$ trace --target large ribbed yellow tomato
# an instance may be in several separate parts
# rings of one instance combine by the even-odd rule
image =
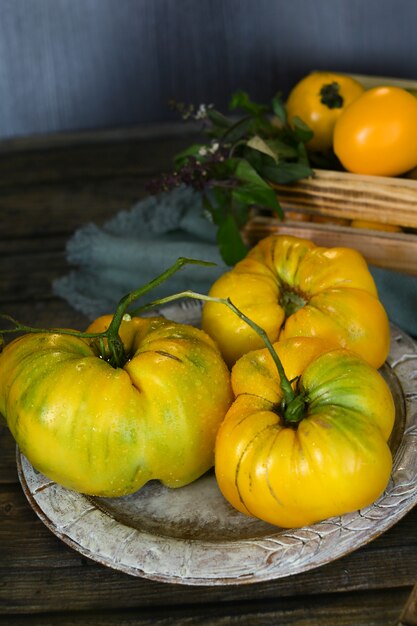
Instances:
[[[271,341],[296,336],[315,336],[322,337],[338,346],[349,348],[366,359],[375,367],[381,366],[388,355],[390,342],[389,323],[385,310],[378,298],[375,284],[364,259],[357,251],[349,248],[326,248],[317,246],[309,240],[284,235],[267,237],[261,241],[231,270],[222,275],[214,284],[209,292],[211,296],[229,299],[244,313],[266,331]],[[202,321],[203,328],[215,339],[229,365],[250,350],[263,347],[262,340],[244,321],[219,304],[209,302],[204,305]]]
[[[123,367],[115,368],[98,356],[92,340],[61,334],[27,334],[8,344],[0,356],[0,410],[22,452],[38,470],[64,486],[84,493],[105,496],[118,496],[134,492],[151,479],[158,479],[170,487],[180,487],[196,479],[213,465],[215,434],[232,400],[229,372],[212,340],[203,331],[159,318],[134,318],[122,323],[119,332],[129,359]],[[101,332],[107,328],[112,317],[100,318],[89,328],[89,332]]]
[[[338,118],[348,105],[364,92],[364,87],[355,79],[347,75],[321,71],[317,71],[309,74],[296,84],[290,93],[286,104],[288,120],[291,126],[295,117],[299,117],[313,131],[314,136],[307,144],[307,148],[313,151],[326,151],[332,147],[334,126]]]
[[[417,165],[417,98],[405,90],[397,87],[377,87],[367,91],[353,102],[338,118],[334,131],[334,151],[344,167],[352,173],[381,176],[397,176],[410,170]]]
[[[277,370],[269,352],[265,349],[244,355],[232,368],[232,386],[236,397],[219,430],[216,442],[215,461],[216,476],[221,492],[237,510],[283,527],[299,527],[361,508],[371,503],[382,493],[388,482],[392,465],[391,453],[387,442],[394,424],[395,410],[391,392],[379,372],[359,357],[344,349],[329,350],[329,343],[317,338],[293,338],[274,344],[288,379],[297,381],[292,384],[298,393],[299,421],[288,421],[295,413],[282,407],[283,395]]]

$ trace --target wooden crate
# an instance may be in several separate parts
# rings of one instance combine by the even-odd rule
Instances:
[[[320,246],[348,246],[358,249],[372,265],[417,275],[417,179],[410,177],[379,177],[316,169],[312,177],[292,184],[276,186],[278,197],[284,209],[285,217],[282,221],[271,215],[254,213],[245,230],[244,236],[251,246],[266,235],[280,233],[294,235],[311,239]],[[417,82],[374,77],[354,76],[368,88],[380,84],[398,85],[404,88],[417,89]],[[375,227],[371,228],[355,228],[350,221],[358,219],[374,222],[378,225],[391,225],[401,227],[401,232],[386,232]]]

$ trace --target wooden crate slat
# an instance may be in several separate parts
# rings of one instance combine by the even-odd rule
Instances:
[[[417,180],[383,177],[368,176],[325,170],[314,170],[314,177],[301,180],[293,184],[276,186],[278,198],[284,207],[289,209],[304,210],[316,214],[366,220],[412,228],[417,228]]]
[[[250,221],[244,231],[244,237],[249,244],[253,245],[262,238],[274,234],[286,234],[310,239],[318,245],[328,247],[349,247],[354,248],[361,252],[367,261],[375,266],[398,271],[417,276],[417,236],[401,233],[386,233],[382,231],[372,231],[328,224],[319,224],[304,222],[281,221],[277,219],[255,216]]]

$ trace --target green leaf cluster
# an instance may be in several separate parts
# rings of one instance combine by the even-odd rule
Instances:
[[[207,108],[204,123],[205,143],[192,145],[175,157],[176,180],[202,190],[206,210],[217,227],[217,240],[223,259],[231,266],[245,256],[247,249],[242,239],[242,227],[248,222],[252,208],[271,210],[282,219],[283,213],[274,185],[287,184],[313,175],[305,145],[314,133],[300,120],[295,120],[291,128],[288,123],[285,106],[278,93],[269,105],[253,102],[245,91],[239,91],[231,96],[229,108],[233,115],[227,116],[211,107]]]

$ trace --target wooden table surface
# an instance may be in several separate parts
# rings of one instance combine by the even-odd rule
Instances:
[[[119,573],[86,559],[63,543],[44,526],[25,499],[17,476],[14,443],[4,423],[0,421],[0,625],[74,625],[115,626],[183,624],[286,625],[320,626],[417,624],[416,594],[412,592],[417,576],[417,507],[409,513],[390,530],[366,546],[338,560],[309,572],[273,581],[249,585],[208,588],[159,583]],[[50,282],[68,271],[64,245],[76,228],[87,222],[101,223],[146,195],[146,183],[155,175],[170,168],[172,155],[189,144],[192,138],[170,127],[154,129],[133,129],[67,136],[51,136],[0,143],[0,309],[33,326],[61,326],[83,328],[89,321],[53,295]]]

